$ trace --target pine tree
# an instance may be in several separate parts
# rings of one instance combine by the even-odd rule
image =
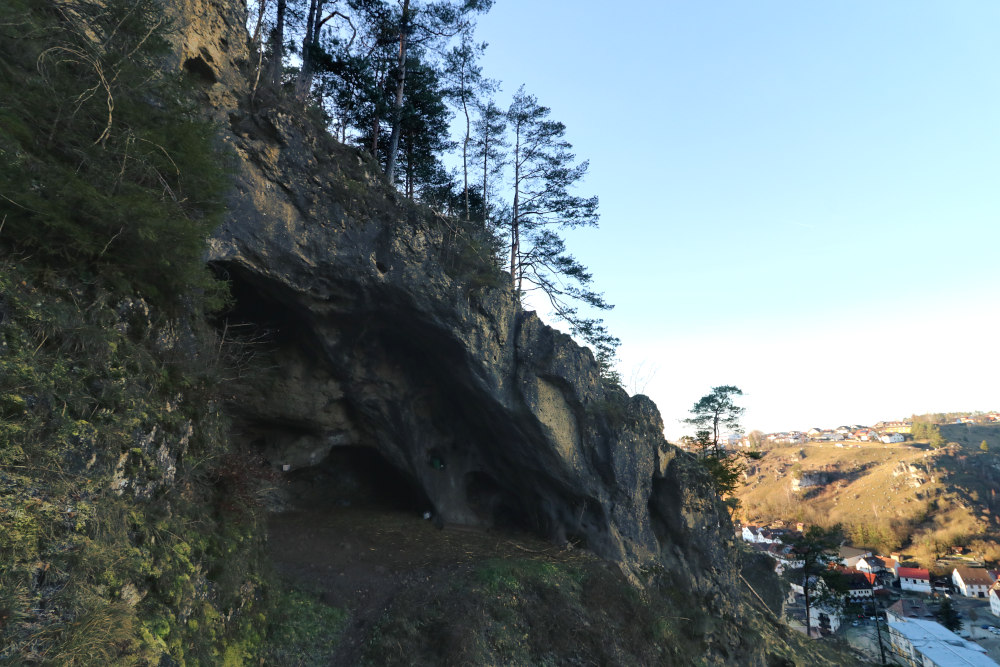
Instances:
[[[447,54],[444,64],[444,78],[448,83],[443,93],[459,111],[464,122],[464,133],[460,144],[462,148],[462,175],[466,222],[471,219],[469,173],[469,157],[472,139],[472,111],[477,106],[481,96],[494,92],[497,88],[497,83],[483,77],[478,61],[484,50],[486,45],[473,43],[466,32],[460,45],[455,47]]]
[[[571,190],[586,175],[588,162],[576,163],[571,144],[564,139],[566,126],[549,118],[550,109],[538,104],[537,98],[526,93],[523,85],[515,95],[507,114],[508,125],[513,135],[511,156],[513,199],[509,228],[510,248],[509,272],[512,285],[519,296],[533,290],[541,290],[547,298],[556,316],[567,323],[573,333],[595,347],[607,380],[620,380],[613,372],[613,358],[620,341],[610,334],[600,319],[582,317],[574,303],[580,303],[599,310],[608,310],[613,307],[589,287],[593,278],[585,266],[568,253],[563,239],[555,230],[598,225],[598,197],[585,198],[572,194]]]
[[[956,632],[961,629],[962,623],[951,599],[947,597],[942,601],[938,610],[935,614],[935,618],[939,623],[952,632]]]
[[[398,54],[393,76],[395,80],[391,127],[385,173],[389,185],[395,184],[398,145],[402,132],[403,109],[409,49],[415,46],[433,47],[448,39],[471,29],[471,14],[488,11],[492,4],[492,0],[463,0],[456,4],[445,0],[421,3],[417,0],[400,0],[400,9],[397,15]]]
[[[507,159],[507,150],[509,146],[506,136],[506,114],[491,100],[479,100],[477,107],[477,119],[474,123],[473,157],[481,168],[481,185],[479,190],[482,200],[482,221],[486,226],[490,221],[490,212],[494,206],[494,196],[497,183],[502,176]]]

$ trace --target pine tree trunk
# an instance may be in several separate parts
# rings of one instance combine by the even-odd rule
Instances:
[[[310,4],[307,17],[307,24],[302,43],[302,65],[296,83],[295,97],[301,101],[305,99],[310,92],[315,68],[314,62],[315,58],[312,52],[318,45],[320,26],[320,17],[325,0],[310,0]]]
[[[409,9],[410,0],[404,0],[401,17],[400,42],[397,71],[397,82],[393,113],[392,131],[390,136],[385,174],[389,185],[394,185],[394,174],[396,162],[396,155],[400,139],[406,68],[406,56]]]
[[[514,164],[515,171],[514,178],[514,194],[512,216],[511,224],[512,228],[510,269],[511,283],[513,287],[518,287],[518,282],[516,278],[518,269],[517,262],[519,247],[519,201],[520,167],[519,155],[520,147],[520,126],[515,131],[515,141]]]
[[[283,69],[284,37],[284,26],[287,0],[277,0],[276,17],[276,23],[271,35],[271,57],[269,79],[273,87],[280,88]]]
[[[466,130],[463,145],[463,166],[465,205],[465,218],[468,223],[470,219],[469,189],[468,168],[468,145],[470,140],[471,126],[470,118],[467,101],[467,97],[465,89],[465,71],[463,64],[462,81],[462,103],[466,124]]]
[[[486,224],[488,215],[488,197],[487,193],[488,177],[489,132],[488,126],[484,131],[483,144],[484,155],[483,178],[483,184],[482,188],[483,198],[483,223]]]

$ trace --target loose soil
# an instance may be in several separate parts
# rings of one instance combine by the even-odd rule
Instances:
[[[287,488],[288,507],[283,511],[272,514],[269,521],[269,552],[275,572],[295,588],[316,595],[319,601],[348,611],[350,619],[333,665],[357,665],[368,636],[396,595],[415,585],[425,590],[448,586],[450,579],[490,559],[533,558],[564,562],[596,560],[589,552],[565,549],[523,533],[472,528],[447,524],[438,528],[433,520],[425,520],[417,507],[406,507],[408,498],[381,498],[369,488],[353,490],[350,499],[329,491],[323,471],[307,471],[291,476]]]

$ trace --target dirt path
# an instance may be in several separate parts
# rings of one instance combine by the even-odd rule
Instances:
[[[442,530],[415,513],[372,504],[363,507],[318,503],[305,507],[272,515],[269,524],[269,549],[273,564],[279,574],[299,589],[313,593],[324,603],[349,610],[350,620],[333,665],[357,665],[366,638],[396,594],[411,586],[429,587],[446,585],[457,572],[493,558],[553,557],[561,559],[590,557],[581,552],[570,554],[551,544],[530,536],[446,525]]]

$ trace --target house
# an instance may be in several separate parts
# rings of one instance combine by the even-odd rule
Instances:
[[[756,544],[767,544],[780,543],[783,536],[787,534],[787,531],[783,529],[772,529],[750,525],[743,526],[742,536],[745,541]]]
[[[752,525],[748,524],[743,526],[742,531],[742,540],[752,543],[756,543],[759,527]]]
[[[919,568],[899,567],[898,574],[901,589],[925,593],[931,593],[931,584],[929,571],[927,569]]]
[[[965,597],[972,597],[985,598],[993,583],[986,569],[980,568],[957,567],[953,570],[952,579],[953,583]]]
[[[860,559],[855,567],[859,571],[872,574],[876,576],[879,582],[888,585],[898,579],[899,562],[892,558],[880,556],[869,556]]]
[[[990,608],[991,612],[996,616],[1000,617],[1000,591],[998,591],[997,586],[995,585],[990,588],[988,598],[989,596]]]
[[[890,421],[888,422],[880,422],[874,425],[874,429],[883,433],[910,433],[912,428],[912,422],[902,421]]]
[[[899,562],[893,558],[881,556],[867,556],[860,559],[855,566],[859,571],[878,574],[878,575],[890,578],[893,580],[898,579],[898,570],[900,566]]]
[[[855,569],[838,567],[837,569],[844,577],[844,582],[847,588],[847,596],[852,599],[869,598],[873,597],[875,591],[883,588],[874,574],[861,572]]]
[[[883,557],[879,557],[885,569],[886,574],[890,576],[893,581],[898,580],[899,577],[898,572],[901,566],[901,565],[898,559],[891,557]]]
[[[858,571],[869,573],[875,573],[884,572],[886,569],[881,558],[877,556],[866,556],[859,559],[855,567]]]
[[[934,621],[911,618],[905,620],[889,621],[889,640],[897,660],[916,667],[944,667],[957,666],[980,667],[994,666],[998,664],[986,655],[986,649],[972,642],[963,639]]]
[[[811,630],[815,628],[818,629],[820,635],[825,635],[836,632],[840,627],[842,619],[840,611],[832,607],[828,607],[821,604],[815,604],[810,606],[809,612],[808,625],[810,630],[810,636],[814,635]]]
[[[902,434],[898,433],[887,433],[879,438],[880,441],[885,444],[891,444],[904,442],[905,438]]]
[[[838,552],[838,556],[840,563],[846,567],[852,568],[856,567],[858,561],[862,558],[874,555],[872,551],[845,545],[842,545]]]
[[[793,547],[777,543],[772,544],[757,544],[753,545],[755,549],[768,555],[776,561],[775,568],[775,572],[780,576],[785,570],[801,568],[805,565],[804,561],[799,555],[795,553]]]

